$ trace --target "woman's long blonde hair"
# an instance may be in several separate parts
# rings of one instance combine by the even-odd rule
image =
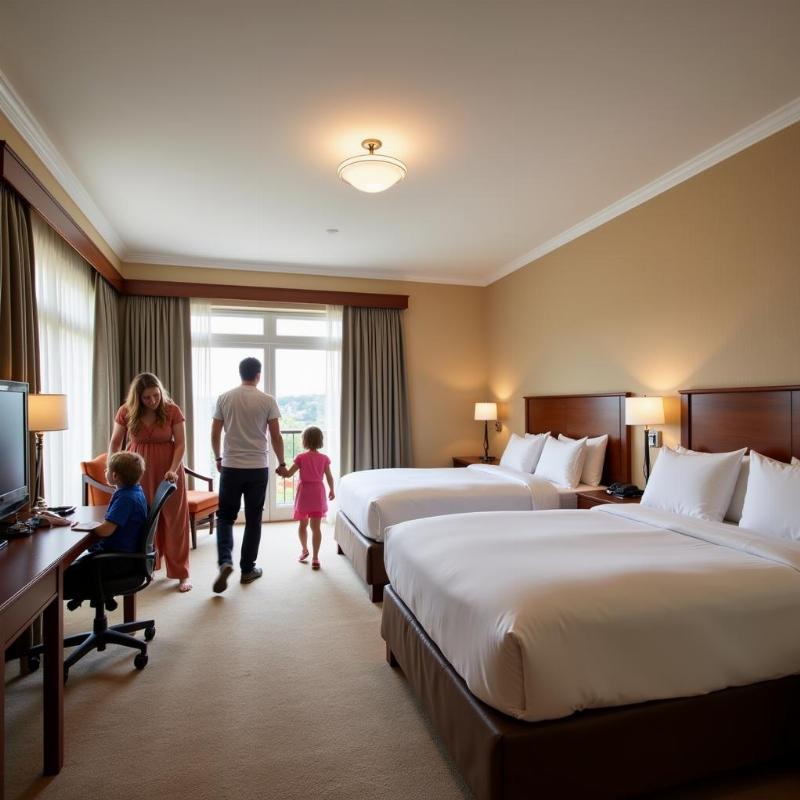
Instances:
[[[161,401],[155,411],[158,426],[163,426],[167,420],[167,414],[166,405],[172,403],[171,399],[156,375],[145,372],[136,376],[130,385],[125,406],[127,414],[127,423],[128,431],[134,435],[138,432],[142,424],[142,418],[147,408],[142,404],[141,395],[146,389],[159,388]]]

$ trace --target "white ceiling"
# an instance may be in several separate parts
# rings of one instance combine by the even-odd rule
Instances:
[[[800,4],[795,0],[513,0],[260,2],[256,0],[69,0],[3,0],[0,18],[0,69],[37,126],[86,190],[75,198],[126,261],[234,266],[255,269],[484,284],[552,246],[555,237],[785,105],[779,126],[800,116]],[[381,137],[386,152],[408,163],[408,179],[383,195],[363,195],[336,178],[337,163],[358,151],[364,137]]]

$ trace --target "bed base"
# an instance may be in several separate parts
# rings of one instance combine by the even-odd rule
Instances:
[[[704,696],[652,702],[580,713],[561,720],[528,724],[502,714],[475,698],[391,587],[386,587],[381,625],[389,664],[400,667],[451,755],[478,800],[533,800],[549,798],[624,798],[660,790],[710,776],[796,754],[800,748],[800,675],[716,692]]]
[[[356,572],[366,583],[369,596],[372,602],[377,603],[382,601],[384,587],[389,581],[384,564],[384,543],[366,537],[358,530],[341,510],[337,514],[334,531],[334,538],[337,544],[339,554],[345,555],[351,562]]]

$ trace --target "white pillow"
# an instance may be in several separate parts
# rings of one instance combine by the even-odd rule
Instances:
[[[756,452],[751,452],[750,472],[740,526],[763,534],[795,540],[800,540],[800,463],[794,458],[791,465],[768,458]]]
[[[743,506],[747,489],[750,465],[750,460],[749,456],[744,456],[741,463],[739,472],[732,497],[728,508],[724,516],[724,520],[732,522],[739,523],[742,513]],[[678,453],[695,454],[698,452],[683,447],[679,445],[675,448]]]
[[[664,446],[655,464],[641,501],[642,505],[709,520],[721,521],[730,504],[745,449],[728,453],[680,453]]]
[[[791,465],[796,466],[800,466],[800,459],[793,457],[792,456]]]
[[[601,481],[603,472],[605,456],[609,436],[607,434],[602,436],[587,439],[585,460],[580,481],[584,484],[595,486],[599,485]],[[576,440],[559,433],[558,441],[574,442]]]
[[[550,431],[542,433],[536,434],[526,433],[524,437],[527,441],[535,440],[538,446],[533,463],[529,472],[533,473],[536,467],[547,440],[550,436]]]
[[[527,473],[532,473],[538,461],[544,446],[544,437],[541,441],[538,437],[530,438],[524,438],[512,433],[500,460],[500,466]]]
[[[739,473],[730,504],[724,518],[727,521],[739,523],[741,518],[747,489],[750,471],[750,456],[745,456],[742,460]]]
[[[571,442],[560,441],[552,437],[548,437],[535,471],[537,476],[551,481],[556,484],[572,489],[578,485],[581,475],[586,455],[586,438]]]

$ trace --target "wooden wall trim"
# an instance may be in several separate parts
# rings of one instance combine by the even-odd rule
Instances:
[[[398,295],[285,288],[256,287],[160,281],[124,280],[124,293],[129,295],[183,297],[225,300],[223,299],[264,302],[289,302],[315,304],[408,309],[408,295]]]
[[[122,276],[92,240],[5,141],[0,140],[0,178],[6,182],[36,210],[60,236],[82,256],[93,268],[119,291],[123,291],[124,281]]]

